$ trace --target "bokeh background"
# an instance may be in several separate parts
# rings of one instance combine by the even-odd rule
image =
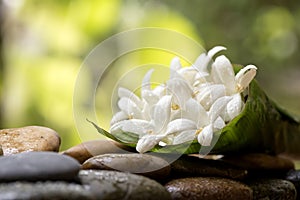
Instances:
[[[207,49],[217,45],[225,45],[228,49],[224,54],[228,56],[232,62],[246,65],[251,63],[257,65],[259,69],[257,78],[268,95],[294,115],[300,115],[300,22],[300,1],[278,0],[213,0],[192,0],[188,1],[172,0],[159,1],[155,0],[55,0],[0,0],[0,128],[18,127],[29,125],[41,125],[55,129],[62,137],[62,150],[81,142],[81,138],[77,131],[73,115],[73,93],[77,75],[84,59],[92,49],[102,41],[117,33],[135,28],[152,27],[159,27],[177,31],[190,37],[201,44]],[[168,65],[172,56],[149,50],[144,52],[128,55],[127,59],[119,60],[115,63],[128,69],[152,61]],[[99,120],[104,128],[108,128],[112,113],[104,109],[110,106],[110,97],[106,97],[110,90],[102,84],[101,95],[97,97],[97,109]]]

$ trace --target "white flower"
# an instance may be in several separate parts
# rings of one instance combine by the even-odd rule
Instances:
[[[134,133],[140,137],[140,139],[136,147],[137,151],[142,153],[147,151],[154,147],[161,139],[160,135],[164,135],[166,127],[169,122],[170,118],[171,108],[171,102],[172,96],[167,95],[162,97],[154,107],[152,116],[151,120],[147,121],[142,119],[134,119],[124,120],[116,123],[111,127],[110,131],[112,135],[119,132],[127,132]]]
[[[132,92],[124,88],[119,88],[118,93],[119,97],[118,106],[121,110],[112,117],[110,131],[112,135],[119,133],[124,133],[128,132],[136,134],[139,138],[136,148],[138,152],[143,153],[150,150],[158,144],[164,143],[164,145],[174,145],[192,141],[196,139],[203,146],[210,146],[215,133],[220,130],[235,117],[241,113],[244,105],[242,98],[243,91],[247,88],[255,76],[257,68],[253,65],[249,65],[243,68],[235,75],[233,67],[228,58],[224,56],[218,56],[214,62],[211,58],[217,53],[227,48],[218,45],[206,53],[201,54],[192,66],[183,68],[178,57],[174,58],[171,62],[170,67],[170,78],[165,84],[161,84],[152,90],[150,81],[153,70],[149,70],[143,78],[141,90],[141,99]]]
[[[207,113],[205,110],[197,101],[193,99],[189,99],[186,105],[186,110],[182,114],[182,118],[176,119],[170,122],[167,127],[166,135],[174,135],[173,139],[172,144],[179,144],[185,142],[191,141],[197,136],[200,144],[204,146],[208,146],[211,142],[213,135],[213,131],[219,130],[223,128],[225,124],[223,120],[219,115],[223,112],[226,107],[227,103],[231,100],[231,97],[225,96],[220,98],[212,105],[210,110]]]
[[[215,84],[221,84],[225,85],[226,89],[227,95],[231,95],[236,93],[240,93],[244,91],[244,89],[248,87],[253,78],[255,77],[257,68],[253,65],[248,65],[242,69],[235,75],[234,74],[233,68],[231,63],[230,63],[229,59],[223,55],[218,57],[217,57],[213,64],[212,63],[211,78]]]
[[[221,46],[217,46],[209,50],[207,54],[203,53],[198,57],[193,65],[189,67],[182,67],[182,66],[178,57],[175,57],[171,62],[170,69],[171,67],[171,73],[170,77],[171,79],[179,75],[182,77],[192,86],[196,83],[201,83],[206,82],[206,77],[209,76],[208,69],[209,64],[212,62],[212,57],[219,52],[223,50],[226,50],[226,48]]]
[[[124,120],[133,119],[133,118],[137,119],[141,119],[145,118],[142,116],[144,115],[143,110],[144,106],[145,106],[142,100],[132,92],[124,88],[120,87],[118,90],[118,95],[120,99],[119,99],[118,103],[118,107],[119,107],[121,111],[120,111],[114,115],[111,121],[111,126],[120,121]]]
[[[224,115],[225,121],[230,121],[240,113],[243,107],[243,102],[240,93],[244,91],[248,87],[250,83],[253,79],[255,77],[257,68],[253,65],[248,65],[240,70],[235,76],[232,65],[229,60],[229,59],[224,56],[219,56],[212,65],[211,78],[213,81],[215,83],[224,85],[226,89],[226,95],[232,95],[233,99],[228,103],[226,111]]]

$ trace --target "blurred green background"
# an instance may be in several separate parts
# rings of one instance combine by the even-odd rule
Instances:
[[[84,59],[91,50],[102,41],[117,33],[134,28],[151,27],[159,27],[175,30],[190,37],[203,45],[207,50],[217,45],[223,45],[229,49],[223,53],[228,56],[232,62],[246,65],[251,63],[257,65],[259,69],[257,78],[268,95],[294,115],[300,115],[300,56],[299,52],[300,36],[300,1],[268,0],[263,1],[255,0],[192,0],[188,1],[172,0],[159,1],[153,0],[92,0],[88,1],[80,0],[0,0],[0,110],[0,128],[18,127],[29,125],[42,125],[55,129],[62,137],[61,151],[82,141],[77,131],[73,117],[73,93],[77,75]],[[172,56],[152,51],[146,51],[138,55],[130,55],[121,65],[128,69],[152,61],[168,65]],[[97,112],[103,127],[107,129],[112,114],[104,107],[110,107],[109,87],[99,87],[102,96],[97,96]],[[95,137],[99,136],[95,133],[87,133]]]

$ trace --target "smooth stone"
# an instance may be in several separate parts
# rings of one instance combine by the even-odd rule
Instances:
[[[256,200],[268,199],[285,200],[295,200],[297,195],[296,189],[292,183],[288,181],[279,179],[258,179],[248,183],[249,187],[251,187],[253,191],[253,199]]]
[[[4,129],[0,130],[0,143],[2,146],[3,152],[5,156],[8,155],[15,154],[23,152],[36,151],[51,151],[58,152],[60,145],[60,138],[56,131],[46,127],[36,126],[28,126],[26,127],[18,128]]]
[[[0,199],[11,200],[13,199],[32,200],[36,199],[37,200],[43,199],[44,200],[74,199],[79,200],[84,199],[89,200],[95,199],[90,192],[90,191],[83,186],[78,184],[74,184],[62,182],[39,182],[35,183],[23,182],[14,182],[6,184],[0,184]]]
[[[161,199],[166,200],[171,199],[170,195],[162,185],[155,181],[146,177],[129,173],[119,172],[115,171],[99,170],[81,170],[79,173],[79,178],[84,185],[88,185],[90,187],[90,191],[99,199],[104,199],[117,200],[121,199],[140,200],[154,200]]]
[[[176,160],[175,162],[171,163],[171,173],[173,177],[178,177],[201,176],[214,176],[235,179],[243,179],[247,176],[248,172],[247,170],[243,169],[241,169],[230,164],[228,164],[220,160],[204,159],[192,156],[183,156]]]
[[[75,146],[72,147],[63,152],[61,152],[65,155],[71,156],[77,160],[81,163],[94,156],[109,153],[129,153],[134,151],[134,149],[121,144],[111,140],[106,139],[102,139],[100,140],[95,140],[84,142]]]
[[[3,154],[3,150],[1,144],[0,146],[0,156],[4,155]]]
[[[290,170],[287,174],[285,178],[287,180],[293,183],[297,191],[298,197],[299,200],[300,198],[300,170]]]
[[[109,154],[99,155],[91,158],[84,162],[81,169],[92,169],[113,170],[127,172],[143,175],[154,179],[161,180],[167,178],[170,173],[171,168],[168,162],[163,159],[159,157],[146,154],[133,153],[131,154]]]
[[[77,175],[80,169],[80,165],[78,161],[68,156],[62,155],[52,152],[26,152],[22,153],[13,155],[0,157],[0,182],[10,181],[25,180],[29,181],[48,180],[73,180]]]
[[[228,155],[223,157],[222,160],[225,162],[244,169],[251,170],[256,170],[275,171],[287,171],[293,169],[294,169],[294,164],[291,160],[284,158],[279,157],[277,156],[273,156],[266,154],[260,154],[257,153],[253,154],[247,154],[230,156]]]
[[[244,199],[242,200],[252,199],[252,190],[247,186],[239,182],[233,180],[221,178],[211,177],[193,177],[189,178],[175,179],[166,184],[165,187],[171,195],[172,199],[176,200],[191,199],[189,200],[198,199],[209,199],[216,200],[214,199],[223,200],[235,200],[235,199],[239,200]]]

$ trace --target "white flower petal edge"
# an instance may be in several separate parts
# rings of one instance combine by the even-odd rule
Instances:
[[[198,134],[198,142],[203,146],[210,146],[211,142],[213,138],[213,125],[211,124],[207,125],[209,126],[203,127],[205,128],[201,131],[202,132]]]
[[[171,104],[172,96],[168,95],[162,97],[159,101],[155,106],[154,108],[153,119],[152,119],[155,125],[155,131],[156,133],[160,133],[164,131],[168,124],[170,120],[171,110]]]
[[[247,65],[247,66],[241,69],[236,75],[235,79],[237,83],[238,89],[239,92],[245,91],[243,90],[248,87],[250,83],[254,78],[256,74],[257,67],[253,65]]]
[[[248,65],[240,70],[235,76],[233,67],[229,59],[223,55],[219,56],[213,62],[213,57],[219,52],[227,49],[222,46],[216,46],[207,52],[200,55],[192,66],[186,67],[182,67],[179,57],[175,57],[170,64],[170,79],[164,83],[152,89],[150,80],[154,70],[152,69],[147,72],[143,78],[141,92],[141,98],[125,88],[120,87],[118,91],[119,100],[118,105],[120,109],[112,118],[110,131],[112,135],[127,132],[133,133],[139,136],[136,148],[138,152],[143,153],[150,150],[157,145],[174,145],[194,141],[195,137],[199,143],[204,146],[210,146],[215,132],[219,131],[242,112],[244,105],[243,97],[244,91],[255,77],[257,68],[253,65]]]
[[[144,135],[143,137],[139,139],[138,144],[137,142],[136,150],[141,153],[144,153],[150,150],[161,141],[161,139],[165,136],[157,135]]]
[[[132,119],[130,120],[126,120],[115,123],[110,129],[111,134],[113,134],[117,132],[127,132],[134,133],[141,136],[148,134],[149,131],[154,129],[153,124],[148,121],[144,120],[136,119]]]

